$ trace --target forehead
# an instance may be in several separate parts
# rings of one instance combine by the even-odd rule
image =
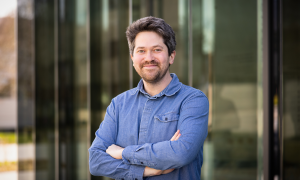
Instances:
[[[158,45],[163,46],[164,44],[163,39],[160,35],[155,32],[149,31],[144,31],[139,33],[138,33],[135,39],[135,47],[147,47],[156,46]]]

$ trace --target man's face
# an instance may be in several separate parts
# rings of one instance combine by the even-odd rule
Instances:
[[[169,64],[173,64],[176,52],[174,51],[169,57],[168,53],[168,49],[166,45],[165,45],[161,36],[154,32],[148,31],[138,33],[135,39],[135,47],[133,53],[131,56],[132,61],[136,71],[141,76],[143,80],[149,83],[157,83],[169,74]]]

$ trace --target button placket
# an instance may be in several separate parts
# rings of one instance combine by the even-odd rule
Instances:
[[[149,126],[148,128],[150,118],[152,111],[153,100],[152,100],[148,98],[146,102],[145,103],[143,111],[141,118],[141,120],[139,132],[139,145],[141,145],[145,143],[146,141],[148,130]]]

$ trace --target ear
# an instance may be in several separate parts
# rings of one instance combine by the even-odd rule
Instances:
[[[132,66],[134,66],[133,55],[134,54],[130,54],[130,57],[132,62]]]
[[[174,63],[174,60],[176,55],[176,51],[174,50],[169,57],[169,63],[170,65]]]

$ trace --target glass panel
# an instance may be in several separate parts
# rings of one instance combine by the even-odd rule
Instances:
[[[89,139],[88,137],[87,124],[88,120],[87,99],[87,46],[87,10],[86,1],[82,0],[71,1],[59,0],[58,3],[58,67],[59,87],[59,175],[60,179],[75,179],[82,180],[87,179],[89,175],[88,168],[87,150],[88,148],[87,144]]]
[[[128,44],[126,38],[125,33],[129,20],[129,5],[128,1],[122,0],[90,0],[90,18],[91,24],[90,31],[91,41],[90,43],[91,69],[90,73],[91,77],[91,140],[93,141],[95,137],[95,133],[104,117],[107,107],[110,103],[111,99],[123,92],[129,89],[129,55]],[[109,179],[104,177],[98,177],[92,176],[92,179]]]
[[[16,56],[17,52],[16,41],[16,4],[16,0],[8,1],[0,1],[0,179],[6,179],[17,180],[17,167],[18,163],[17,140],[17,60]]]
[[[35,144],[34,140],[35,118],[35,98],[34,82],[35,78],[34,59],[34,2],[31,0],[18,1],[18,18],[17,22],[18,28],[17,33],[18,51],[17,49],[18,57],[18,91],[18,105],[17,103],[18,114],[18,179],[22,180],[33,179],[35,178]]]
[[[282,14],[283,30],[282,50],[283,76],[283,116],[282,114],[283,132],[283,179],[288,180],[299,179],[300,175],[300,158],[299,154],[300,144],[300,76],[300,63],[299,59],[300,51],[299,52],[300,44],[300,16],[299,12],[300,6],[300,1],[282,1]]]
[[[263,137],[263,126],[264,122],[263,117],[264,114],[263,103],[263,57],[265,53],[269,53],[263,51],[264,49],[263,45],[264,41],[263,39],[265,39],[263,33],[263,29],[264,25],[268,22],[264,22],[263,15],[263,0],[258,0],[257,3],[257,136],[258,134],[257,141],[257,180],[263,180],[264,178],[264,168],[267,168],[263,166],[264,162],[263,151],[264,151],[263,146],[264,148]]]
[[[150,16],[150,15],[164,19],[172,28],[176,35],[176,40],[177,44],[176,49],[176,55],[174,64],[170,66],[171,73],[176,73],[181,82],[188,85],[188,1],[184,0],[133,0],[133,21],[143,17]],[[140,79],[139,75],[134,70],[133,81],[133,86],[135,87]]]
[[[213,40],[214,34],[214,24],[215,26],[214,17],[214,8],[210,7],[213,5],[213,1],[204,1],[209,4],[203,4],[202,0],[192,1],[192,24],[193,30],[192,28],[193,40],[192,42],[193,44],[193,87],[199,89],[208,95],[208,87],[210,79],[208,73],[211,72],[211,64],[208,63],[212,61],[211,60],[212,49],[214,44]]]
[[[208,95],[210,102],[209,133],[204,145],[204,162],[202,172],[202,177],[204,180],[217,179],[256,179],[257,175],[257,67],[257,5],[256,1],[238,2],[240,1],[202,0],[197,1],[193,1],[193,70],[193,85],[202,90]],[[200,12],[196,10],[200,8]]]
[[[35,78],[35,111],[36,145],[36,179],[40,179],[51,180],[55,178],[55,147],[54,124],[55,120],[54,103],[55,98],[54,97],[54,64],[55,60],[54,45],[54,1],[50,0],[46,1],[37,1],[35,4],[35,72],[37,75]]]

